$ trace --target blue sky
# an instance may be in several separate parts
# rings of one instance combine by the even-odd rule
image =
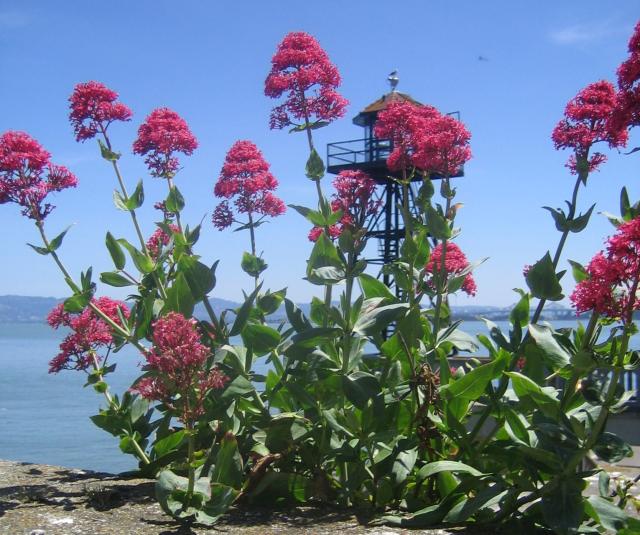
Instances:
[[[263,95],[263,85],[276,44],[290,31],[306,31],[317,37],[343,75],[342,94],[351,101],[347,117],[316,133],[319,148],[329,142],[357,138],[361,132],[350,120],[364,107],[387,91],[386,74],[397,68],[401,79],[399,89],[444,111],[459,110],[472,135],[473,160],[466,166],[466,176],[456,181],[459,201],[465,203],[457,219],[463,230],[457,241],[470,259],[490,258],[475,274],[479,292],[474,300],[456,296],[452,304],[508,305],[515,300],[514,287],[525,285],[520,271],[555,246],[558,236],[543,205],[560,206],[570,195],[574,179],[563,166],[568,154],[554,151],[549,135],[568,101],[585,85],[599,79],[614,80],[616,67],[627,57],[627,43],[640,12],[637,1],[616,1],[605,9],[599,1],[536,2],[328,1],[175,2],[167,1],[60,2],[0,0],[0,131],[25,130],[52,152],[54,161],[72,168],[81,182],[78,188],[55,196],[56,210],[47,220],[51,235],[74,222],[60,253],[74,274],[91,264],[97,272],[112,268],[103,242],[106,231],[133,239],[129,219],[110,202],[115,179],[93,143],[76,144],[68,121],[67,99],[76,83],[96,79],[115,89],[134,112],[133,122],[112,127],[114,146],[123,153],[122,166],[128,185],[145,176],[146,202],[140,213],[146,234],[153,232],[153,201],[165,198],[164,183],[146,176],[143,162],[129,150],[140,122],[156,107],[169,106],[186,119],[201,145],[192,157],[183,159],[183,169],[175,180],[187,199],[185,220],[194,224],[205,218],[198,251],[207,261],[221,259],[215,296],[237,300],[252,281],[238,269],[241,252],[248,248],[248,236],[215,230],[208,222],[216,202],[211,192],[226,152],[236,139],[251,139],[262,149],[280,183],[279,194],[287,203],[311,205],[316,201],[313,184],[304,177],[305,137],[268,129],[268,114],[274,103]],[[67,289],[52,264],[26,247],[25,242],[37,243],[36,229],[12,204],[0,206],[0,293],[65,296]],[[265,284],[274,289],[287,286],[291,297],[301,302],[320,292],[302,279],[310,246],[306,238],[309,227],[294,211],[258,229],[258,244],[270,266]],[[640,198],[639,175],[640,157],[613,153],[600,172],[592,176],[578,203],[584,210],[597,201],[597,210],[617,212],[619,190],[626,183],[633,199]],[[602,216],[594,215],[588,231],[571,237],[564,257],[587,263],[613,229]],[[640,135],[635,131],[630,146],[640,145]]]

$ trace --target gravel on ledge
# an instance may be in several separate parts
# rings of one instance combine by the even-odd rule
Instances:
[[[234,509],[213,527],[182,526],[163,513],[153,497],[154,481],[146,479],[124,478],[118,475],[51,466],[0,460],[0,534],[5,535],[186,535],[220,534],[224,533],[244,535],[269,535],[273,534],[318,535],[338,533],[346,535],[376,535],[421,534],[443,535],[469,533],[465,530],[410,530],[381,526],[365,526],[350,512],[309,507],[300,507],[279,511],[254,508]]]

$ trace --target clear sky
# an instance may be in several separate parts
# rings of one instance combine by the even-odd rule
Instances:
[[[315,202],[314,186],[303,174],[307,148],[303,135],[268,130],[268,114],[274,103],[263,95],[264,82],[276,44],[290,31],[308,31],[320,41],[343,76],[342,94],[351,101],[347,117],[316,133],[317,145],[360,137],[361,129],[350,122],[353,116],[388,90],[386,75],[395,68],[400,74],[399,90],[445,111],[459,110],[472,135],[473,157],[458,185],[458,200],[464,203],[457,220],[463,230],[457,241],[470,259],[490,258],[475,274],[479,292],[474,300],[458,296],[452,304],[507,305],[515,301],[514,286],[523,287],[522,267],[541,257],[559,239],[550,217],[540,206],[561,206],[570,195],[574,179],[563,166],[568,154],[555,152],[549,136],[567,101],[587,84],[600,79],[614,80],[616,67],[627,57],[627,43],[640,12],[637,0],[544,2],[410,1],[200,1],[180,2],[160,0],[95,2],[0,0],[0,131],[23,130],[35,137],[51,152],[55,163],[67,165],[79,178],[80,186],[55,196],[56,211],[47,220],[51,235],[74,222],[60,253],[74,274],[91,264],[97,272],[112,268],[103,240],[108,228],[116,235],[134,239],[128,216],[114,208],[110,197],[116,181],[93,141],[76,144],[67,117],[67,99],[76,83],[97,79],[120,93],[121,100],[134,110],[133,122],[113,126],[111,133],[129,186],[147,174],[143,163],[130,149],[139,124],[154,107],[169,106],[186,119],[201,145],[191,158],[183,158],[183,169],[175,180],[188,201],[184,219],[193,225],[205,218],[198,250],[207,261],[221,259],[215,296],[237,300],[252,281],[238,269],[241,253],[248,248],[248,235],[215,230],[208,221],[216,202],[211,192],[226,152],[236,139],[251,139],[262,149],[280,183],[279,194],[287,203],[311,205]],[[49,260],[35,254],[24,243],[38,243],[34,224],[20,217],[16,205],[0,205],[0,293],[64,296],[68,290]],[[302,279],[310,243],[305,239],[310,226],[293,210],[258,230],[258,247],[270,265],[265,284],[274,289],[287,286],[293,300],[304,301],[320,291]],[[597,209],[617,213],[619,189],[626,183],[633,199],[640,199],[640,155],[612,154],[600,172],[593,175],[579,202],[582,210],[597,202]],[[594,214],[588,231],[571,237],[564,257],[587,262],[614,228],[601,216]],[[157,179],[145,178],[147,202],[140,212],[146,234],[153,232],[153,202],[165,198],[164,185]],[[635,131],[630,146],[640,145],[640,134]]]

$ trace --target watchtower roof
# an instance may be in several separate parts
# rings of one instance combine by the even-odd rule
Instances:
[[[370,123],[371,116],[377,115],[378,112],[386,108],[391,102],[409,102],[416,105],[423,105],[408,94],[407,94],[396,91],[391,91],[378,99],[367,106],[353,119],[353,123],[359,126],[365,126]]]

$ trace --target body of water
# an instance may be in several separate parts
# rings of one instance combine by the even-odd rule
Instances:
[[[64,370],[57,374],[48,374],[48,362],[57,352],[63,333],[53,330],[45,324],[0,324],[0,458],[5,459],[114,472],[126,471],[137,467],[134,457],[120,453],[117,439],[93,425],[89,418],[105,405],[104,398],[90,387],[83,388],[86,378],[83,372]],[[137,353],[129,348],[109,358],[111,363],[117,363],[117,371],[107,377],[113,393],[122,394],[139,374],[140,359]],[[462,328],[470,334],[487,333],[484,323],[476,321],[464,322]],[[576,325],[569,321],[553,322],[556,328]],[[507,322],[496,322],[504,331],[508,330]]]

